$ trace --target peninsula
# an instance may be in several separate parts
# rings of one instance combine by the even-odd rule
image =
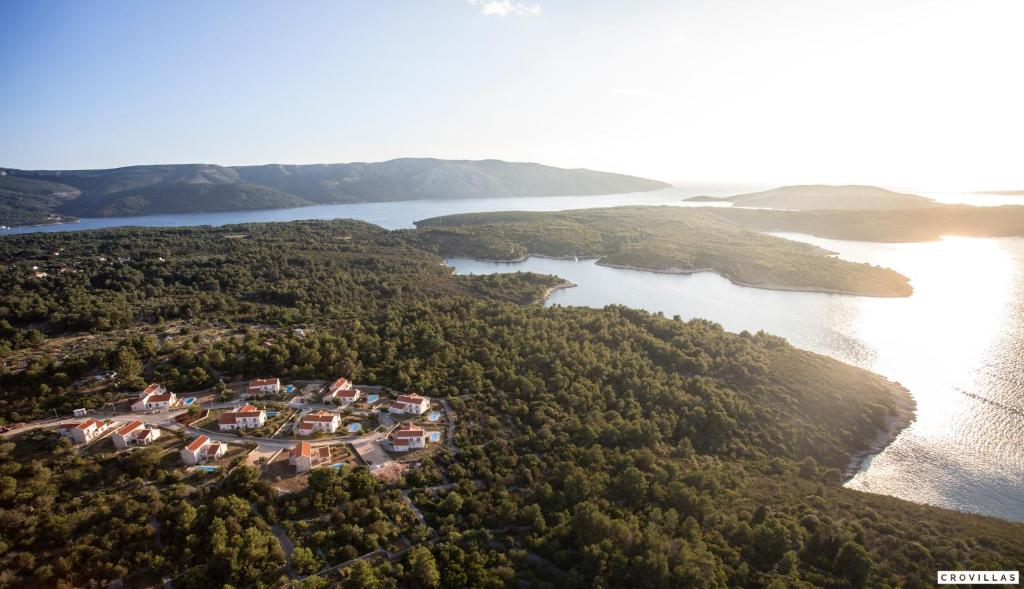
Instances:
[[[708,212],[716,209],[663,206],[659,207],[623,207],[552,212],[504,212],[452,215],[420,221],[410,238],[425,247],[434,247],[441,255],[503,260],[513,260],[532,254],[559,257],[600,257],[599,264],[671,273],[688,273],[708,270],[716,272],[741,285],[778,290],[797,290],[890,297],[908,296],[913,292],[908,279],[894,270],[840,260],[821,248],[752,231],[724,221]]]

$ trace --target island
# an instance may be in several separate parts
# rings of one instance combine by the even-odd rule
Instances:
[[[419,221],[409,238],[424,247],[431,247],[443,255],[500,260],[515,260],[530,255],[561,257],[597,257],[602,265],[670,273],[717,272],[737,284],[766,289],[808,291],[890,297],[908,296],[913,292],[908,279],[894,270],[840,260],[821,248],[745,229],[706,212],[713,209],[666,206],[643,206],[548,212],[504,212],[452,215]]]
[[[782,187],[760,192],[748,193],[725,197],[698,196],[686,200],[690,202],[707,202],[728,203],[738,207],[796,210],[835,209],[903,209],[922,208],[932,206],[935,202],[928,198],[911,194],[899,193],[878,187],[863,185],[795,185]]]
[[[384,162],[295,165],[223,166],[210,164],[146,165],[94,170],[32,170],[0,169],[0,224],[10,226],[49,223],[58,216],[98,217],[233,211],[296,207],[324,204],[432,199],[498,198],[544,196],[576,196],[651,191],[670,187],[666,183],[627,175],[581,169],[564,169],[533,163],[506,162],[499,160],[444,160],[428,158],[403,158]]]
[[[923,242],[937,240],[944,236],[995,237],[1024,235],[1024,206],[1012,205],[981,207],[962,205],[934,205],[926,208],[883,210],[826,210],[782,211],[711,207],[701,209],[710,215],[737,226],[758,231],[800,233],[835,239],[887,242]]]
[[[792,346],[769,333],[731,333],[704,319],[687,321],[618,306],[604,308],[544,307],[533,302],[560,279],[531,273],[459,277],[443,264],[431,232],[449,231],[469,245],[482,237],[436,221],[417,231],[390,231],[355,221],[310,221],[218,227],[136,228],[5,236],[0,243],[0,526],[4,584],[15,587],[88,586],[148,587],[171,579],[174,587],[506,587],[562,585],[576,587],[926,587],[936,572],[982,562],[989,570],[1014,569],[1024,560],[1024,525],[845,489],[842,472],[912,414],[913,403],[903,388],[874,374]],[[542,219],[580,233],[572,242],[594,248],[649,230],[634,221],[668,214],[661,210],[596,212],[622,225],[619,233],[570,215]],[[526,217],[487,243],[551,239]],[[383,456],[365,451],[355,423],[392,439]],[[167,431],[153,442],[152,425],[119,424],[128,403]],[[423,438],[433,419],[443,421],[444,438]],[[377,466],[388,458],[406,465],[399,473]],[[291,422],[298,437],[275,438]]]

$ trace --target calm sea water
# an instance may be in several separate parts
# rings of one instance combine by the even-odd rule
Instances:
[[[917,401],[917,420],[848,483],[848,487],[1024,522],[1024,238],[977,239],[952,237],[936,243],[884,244],[830,240],[787,234],[788,238],[809,242],[839,253],[842,258],[892,267],[911,278],[915,291],[911,297],[894,299],[766,290],[737,286],[716,274],[669,275],[597,266],[594,260],[573,261],[532,258],[520,263],[499,263],[453,258],[448,263],[460,274],[529,271],[562,276],[579,286],[555,292],[546,304],[598,307],[616,303],[688,318],[700,317],[719,322],[729,331],[764,330],[787,338],[795,345],[877,372],[908,387]]]
[[[41,226],[0,229],[0,236],[24,233],[74,231],[125,226],[165,227],[208,225],[216,226],[239,223],[276,222],[315,219],[359,219],[390,229],[412,228],[414,221],[448,214],[510,210],[546,211],[630,205],[708,206],[707,203],[683,203],[683,199],[698,195],[723,196],[774,188],[770,185],[735,184],[683,184],[659,191],[610,195],[513,198],[491,198],[448,200],[424,200],[326,205],[293,208],[209,213],[152,215],[126,217],[84,218],[75,223]],[[968,193],[939,193],[920,192],[940,202],[973,204],[979,206],[991,206],[1001,204],[1024,204],[1024,196],[1009,196]]]
[[[580,286],[556,292],[547,304],[602,306],[615,303],[691,318],[700,317],[717,321],[732,331],[763,329],[788,338],[794,345],[875,371],[908,386],[918,403],[918,420],[848,483],[850,487],[1024,522],[1024,239],[951,239],[925,244],[871,244],[786,235],[791,238],[821,245],[845,258],[892,267],[913,279],[914,296],[903,299],[882,299],[824,294],[769,291],[736,286],[714,273],[679,276],[599,267],[592,261],[564,261],[533,258],[518,264],[498,264],[467,260],[450,260],[458,273],[529,271],[561,275]],[[186,226],[318,219],[355,218],[393,229],[412,227],[415,220],[446,214],[500,210],[556,210],[639,204],[681,204],[683,198],[703,194],[720,196],[769,188],[765,186],[721,185],[686,185],[655,192],[586,197],[558,197],[364,203],[239,212],[87,219],[75,224],[0,230],[0,234],[78,230],[120,226]],[[1024,204],[1024,197],[922,192],[942,202],[979,205]]]

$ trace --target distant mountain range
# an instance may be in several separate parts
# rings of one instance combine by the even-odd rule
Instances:
[[[899,193],[873,186],[853,185],[842,186],[820,185],[797,185],[782,187],[765,191],[718,198],[718,197],[699,196],[687,200],[694,202],[730,202],[735,206],[743,207],[800,210],[827,209],[900,209],[932,207],[936,203],[930,199],[918,195]]]
[[[494,160],[475,161],[407,158],[375,163],[239,166],[230,167],[208,164],[148,165],[96,170],[34,170],[0,169],[0,225],[18,225],[57,222],[74,217],[89,217],[265,209],[324,204],[431,199],[461,199],[486,197],[575,196],[648,191],[666,188],[669,184],[639,177],[581,169],[563,169],[532,163],[517,163]]]

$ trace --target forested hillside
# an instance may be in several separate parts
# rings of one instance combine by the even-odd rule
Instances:
[[[708,321],[670,318],[625,308],[545,308],[531,303],[559,279],[529,274],[457,277],[424,248],[417,232],[389,232],[365,223],[339,221],[167,229],[130,229],[14,236],[0,239],[1,416],[11,421],[98,405],[149,380],[182,392],[210,386],[224,375],[274,374],[286,378],[349,378],[448,399],[460,417],[454,444],[392,484],[379,481],[364,468],[318,469],[307,490],[278,497],[255,468],[237,467],[216,484],[195,488],[142,449],[125,455],[78,455],[40,431],[0,445],[0,587],[103,586],[115,578],[134,588],[172,578],[175,587],[283,586],[285,556],[271,526],[302,527],[316,517],[330,523],[324,540],[341,559],[383,546],[400,533],[421,544],[398,561],[352,565],[342,573],[342,587],[880,587],[931,587],[937,569],[1009,569],[1024,561],[1024,526],[842,489],[838,470],[868,445],[907,394],[876,375],[800,350],[769,334],[728,333]],[[81,394],[81,378],[109,368],[120,372],[107,390]],[[292,555],[292,566],[317,571],[319,556],[301,544]],[[422,509],[428,530],[411,523],[400,490]],[[294,586],[325,587],[315,576]]]
[[[564,169],[532,163],[505,162],[498,160],[444,160],[425,158],[404,158],[384,162],[333,164],[240,166],[230,167],[207,164],[149,165],[97,170],[1,170],[0,181],[0,223],[8,226],[59,221],[50,215],[97,217],[171,213],[193,213],[292,207],[318,204],[435,199],[495,198],[525,196],[590,195],[657,190],[670,186],[662,182],[626,175],[582,169]]]

